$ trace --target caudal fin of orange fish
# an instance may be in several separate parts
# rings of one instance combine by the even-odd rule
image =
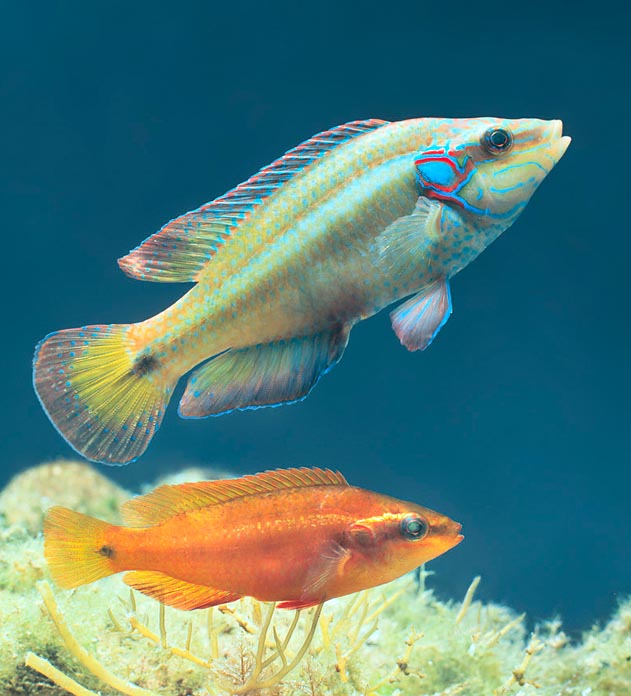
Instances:
[[[95,325],[51,333],[37,345],[34,357],[33,381],[36,392],[45,411],[60,433],[76,451],[91,461],[108,464],[125,464],[141,456],[159,427],[175,383],[166,380],[155,357],[139,354],[135,343],[129,336],[129,325]]]
[[[83,585],[118,572],[115,566],[115,551],[107,537],[113,525],[57,505],[48,510],[44,523],[44,553],[53,580],[61,587],[69,589]]]

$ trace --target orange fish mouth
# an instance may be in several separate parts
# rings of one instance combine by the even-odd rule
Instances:
[[[454,538],[453,546],[458,544],[464,539],[464,535],[460,533],[462,528],[462,524],[454,522],[453,532]]]

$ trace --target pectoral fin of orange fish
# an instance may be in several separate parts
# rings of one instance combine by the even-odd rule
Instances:
[[[444,277],[432,283],[394,310],[390,315],[393,328],[401,343],[410,351],[423,350],[428,347],[447,320],[452,311],[449,283]]]
[[[243,183],[217,199],[173,220],[127,255],[119,260],[119,266],[126,274],[136,279],[167,282],[193,282],[198,280],[199,274],[243,220],[247,219],[255,208],[261,204],[286,182],[328,152],[351,139],[386,125],[387,121],[372,119],[348,123],[318,134],[294,148]]]
[[[233,601],[239,599],[241,595],[206,586],[181,581],[163,573],[155,571],[133,571],[125,574],[123,578],[124,582],[133,588],[167,605],[184,610],[201,609]]]
[[[293,609],[303,609],[321,603],[327,598],[327,586],[333,578],[342,573],[346,564],[351,556],[351,552],[335,541],[331,541],[326,545],[318,559],[314,564],[307,576],[301,598],[297,600],[282,602],[278,604],[278,608]]]
[[[270,471],[244,476],[238,479],[225,479],[173,485],[164,485],[145,495],[133,498],[121,505],[121,513],[126,524],[133,527],[145,527],[159,524],[175,516],[240,497],[272,492],[277,490],[316,486],[349,486],[343,474],[328,469],[312,468],[294,468]]]
[[[290,403],[304,398],[315,385],[321,376],[330,370],[340,359],[347,344],[350,329],[342,327],[337,330],[302,338],[294,338],[274,343],[258,345],[238,350],[230,350],[213,359],[195,371],[190,379],[179,406],[179,415],[184,418],[198,418],[225,413],[237,409],[245,409]]]

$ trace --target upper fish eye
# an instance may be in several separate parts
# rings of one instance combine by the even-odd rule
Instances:
[[[513,146],[513,137],[511,132],[504,128],[491,127],[485,132],[481,140],[481,144],[486,150],[492,154],[497,154],[506,152]]]
[[[422,518],[417,515],[408,515],[402,519],[400,526],[401,533],[406,539],[413,540],[419,540],[425,537],[429,529],[428,523]]]

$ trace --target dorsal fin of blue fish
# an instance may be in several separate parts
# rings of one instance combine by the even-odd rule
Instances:
[[[429,285],[394,310],[390,315],[393,328],[401,343],[410,351],[423,350],[428,347],[447,320],[452,311],[449,283],[445,278],[440,278]]]
[[[237,409],[242,410],[291,403],[304,398],[315,385],[321,376],[331,369],[340,359],[348,341],[349,328],[343,326],[335,330],[323,332],[312,336],[288,339],[274,343],[263,344],[238,350],[230,350],[211,360],[196,370],[190,379],[179,406],[179,414],[185,418],[198,418],[221,414]]]
[[[303,467],[299,468],[274,470],[246,476],[236,479],[225,479],[161,486],[150,493],[130,499],[121,506],[121,513],[126,524],[133,527],[143,527],[157,525],[177,515],[190,512],[245,496],[271,492],[282,489],[328,485],[349,485],[341,473],[327,469]]]
[[[200,272],[218,251],[229,236],[251,212],[290,179],[327,153],[349,140],[384,126],[389,122],[378,119],[351,122],[317,134],[289,151],[246,181],[219,198],[171,221],[118,261],[120,267],[128,276],[142,280],[168,282],[196,282]]]

